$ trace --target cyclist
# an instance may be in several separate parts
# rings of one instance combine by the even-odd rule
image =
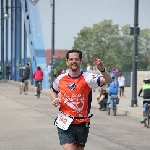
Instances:
[[[50,96],[53,102],[53,106],[58,107],[56,106],[60,105],[60,109],[59,110],[61,111],[55,121],[55,125],[57,126],[60,143],[63,146],[64,150],[84,150],[85,144],[87,141],[88,134],[89,130],[90,116],[87,115],[90,113],[92,98],[92,88],[98,86],[112,82],[112,80],[108,72],[105,70],[103,62],[99,59],[97,55],[95,54],[93,58],[93,61],[97,68],[102,73],[103,77],[93,74],[94,73],[82,72],[80,71],[80,67],[82,63],[82,52],[78,50],[69,50],[66,55],[66,61],[67,65],[69,68],[69,73],[62,74],[56,78],[56,79],[53,83],[53,84],[52,88],[50,92]],[[58,98],[58,94],[60,91],[60,99]]]
[[[24,79],[25,80],[29,79],[30,75],[30,68],[29,63],[25,63],[27,64],[23,67],[19,67],[19,69],[23,69],[24,71],[22,79],[21,77],[21,82],[24,83]],[[21,89],[24,89],[23,88],[23,84],[21,84]],[[20,91],[22,92],[24,90]]]
[[[111,74],[112,80],[112,82],[108,84],[109,90],[109,97],[108,101],[110,109],[111,108],[113,108],[113,105],[114,101],[113,103],[114,99],[112,98],[117,97],[118,98],[117,94],[118,96],[118,88],[119,84],[118,86],[118,81],[116,80],[114,75]]]
[[[37,96],[37,92],[38,82],[41,82],[41,88],[42,90],[42,85],[43,75],[43,71],[42,71],[40,66],[38,66],[36,71],[34,72],[33,77],[35,80],[35,96]]]
[[[150,108],[150,106],[147,105],[149,104],[148,101],[145,100],[148,99],[150,100],[150,78],[146,78],[142,81],[145,83],[140,90],[138,96],[140,96],[143,90],[143,106],[142,117],[140,121],[140,123],[144,123],[146,120],[145,116],[146,114],[147,108]]]

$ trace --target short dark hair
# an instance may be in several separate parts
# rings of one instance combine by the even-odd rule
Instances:
[[[26,63],[27,66],[29,66],[29,63]]]
[[[41,67],[39,66],[38,65],[37,70],[41,70]]]
[[[66,55],[66,59],[69,59],[69,53],[78,53],[79,55],[80,61],[82,58],[82,52],[80,50],[72,49],[74,50],[69,50]]]

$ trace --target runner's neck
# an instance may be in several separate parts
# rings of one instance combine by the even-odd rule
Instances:
[[[70,69],[69,71],[69,76],[72,77],[77,77],[81,75],[81,71],[79,70],[80,71],[72,72]]]

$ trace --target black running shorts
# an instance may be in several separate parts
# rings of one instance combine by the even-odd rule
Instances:
[[[62,145],[66,143],[72,143],[76,144],[76,145],[81,147],[85,147],[85,143],[87,142],[88,132],[89,132],[89,128],[86,127],[82,124],[77,125],[73,124],[71,124],[67,130],[63,130],[59,128],[56,129],[58,129],[58,133],[60,142],[60,145]]]

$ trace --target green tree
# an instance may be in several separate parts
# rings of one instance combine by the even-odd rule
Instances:
[[[62,58],[56,58],[55,61],[55,65],[57,69],[64,69],[66,66],[66,58],[64,57]]]
[[[84,53],[83,58],[84,65],[85,67],[87,63],[91,63],[90,60],[90,56],[97,52],[98,56],[98,57],[102,59],[108,67],[109,70],[114,66],[120,67],[121,69],[121,66],[118,59],[119,59],[121,49],[120,40],[120,34],[119,36],[120,31],[118,25],[114,25],[112,21],[113,20],[105,20],[97,24],[94,24],[92,28],[86,27],[82,29],[81,30],[77,37],[74,38],[74,44],[73,48],[75,49],[79,49]]]
[[[138,42],[139,43],[138,46],[139,53],[138,54],[138,69],[141,70],[149,70],[150,66],[149,68],[150,58],[150,41],[149,43],[150,39],[150,29],[144,29],[140,31],[140,34]]]
[[[121,68],[119,69],[124,70],[131,70],[132,68],[132,61],[133,45],[133,36],[130,35],[130,25],[128,24],[126,25],[124,25],[121,29],[120,36],[121,34],[120,46],[121,44],[121,52],[119,60],[121,64]]]
[[[88,62],[92,65],[92,62],[90,58],[94,53],[97,53],[99,58],[102,59],[107,67],[107,70],[111,70],[112,67],[115,67],[120,70],[131,70],[132,68],[133,43],[134,43],[133,39],[134,37],[130,35],[130,26],[129,24],[125,25],[120,28],[119,29],[119,25],[113,24],[112,20],[105,20],[97,24],[93,24],[93,27],[85,27],[82,29],[80,31],[77,35],[77,37],[74,37],[74,44],[73,49],[80,49],[83,53],[83,67],[85,68]],[[143,31],[142,29],[138,40],[138,70],[146,70],[150,68],[149,66],[150,58],[150,43],[149,45],[150,37],[150,29],[144,29]]]

